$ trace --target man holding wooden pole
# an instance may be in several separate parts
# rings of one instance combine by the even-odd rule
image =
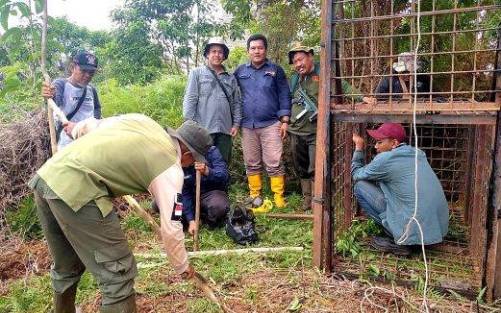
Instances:
[[[42,166],[29,184],[34,190],[38,213],[54,264],[51,270],[52,285],[54,289],[54,307],[56,313],[75,312],[75,298],[78,281],[85,270],[91,272],[96,279],[101,290],[102,298],[101,313],[136,312],[134,285],[134,279],[137,273],[136,264],[111,203],[112,197],[149,192],[153,195],[160,210],[162,240],[168,257],[176,272],[186,278],[192,278],[195,272],[188,262],[180,220],[182,213],[181,195],[183,179],[182,166],[188,166],[196,161],[205,162],[204,156],[213,143],[206,129],[192,121],[187,121],[176,130],[165,130],[150,118],[140,114],[128,114],[122,116],[98,120],[93,118],[77,123],[71,133],[75,141],[55,155]]]
[[[55,80],[51,84],[44,82],[42,88],[42,95],[46,98],[52,98],[64,114],[67,120],[63,122],[56,116],[59,121],[56,128],[57,150],[60,150],[67,145],[72,142],[71,131],[77,122],[93,117],[97,119],[101,118],[101,105],[95,88],[90,83],[98,67],[98,61],[95,55],[87,51],[79,51],[72,59],[69,66],[70,74],[69,78],[59,78]]]

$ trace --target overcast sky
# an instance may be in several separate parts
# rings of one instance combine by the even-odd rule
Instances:
[[[125,0],[47,0],[48,4],[48,15],[54,17],[65,17],[71,22],[77,25],[86,27],[92,30],[111,30],[113,26],[110,15],[113,9],[123,6]],[[217,0],[214,0],[214,6],[211,11],[217,19],[228,20],[230,16],[226,14]],[[9,20],[9,25],[14,26],[18,24],[19,20],[17,16],[11,16]],[[0,26],[0,36],[3,32],[3,30]]]
[[[110,15],[111,11],[117,7],[121,6],[125,0],[47,0],[48,4],[48,15],[60,17],[65,16],[72,22],[78,25],[87,27],[92,30],[109,30],[112,26]]]

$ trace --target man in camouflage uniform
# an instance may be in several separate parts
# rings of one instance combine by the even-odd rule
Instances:
[[[293,163],[296,170],[301,180],[301,187],[304,200],[302,209],[307,210],[311,208],[313,177],[314,177],[317,121],[316,121],[320,75],[320,68],[319,64],[314,62],[314,51],[312,48],[299,45],[291,49],[288,54],[289,59],[289,63],[293,65],[295,72],[290,79],[290,87],[293,100],[292,104],[290,124],[287,130],[290,134]],[[343,80],[343,94],[356,94],[360,92],[353,89],[349,83]],[[354,101],[362,101],[362,97],[354,97]]]

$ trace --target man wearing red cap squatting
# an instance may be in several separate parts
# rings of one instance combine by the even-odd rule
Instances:
[[[448,231],[448,205],[441,184],[428,162],[424,152],[404,143],[407,134],[401,124],[393,123],[385,123],[375,130],[368,130],[368,134],[376,140],[375,148],[378,154],[369,164],[365,165],[365,140],[357,134],[353,134],[355,149],[352,160],[351,171],[354,182],[354,194],[360,206],[365,213],[378,224],[384,227],[385,233],[393,238],[379,237],[374,237],[370,245],[381,251],[402,255],[410,254],[409,245],[434,244],[441,242]],[[417,152],[417,211],[416,218],[419,222],[423,233],[423,240],[416,222],[411,220],[415,210],[415,156]],[[404,237],[408,223],[410,228]]]

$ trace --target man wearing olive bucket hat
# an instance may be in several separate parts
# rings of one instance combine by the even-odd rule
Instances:
[[[231,159],[232,141],[232,137],[236,136],[240,127],[242,110],[240,90],[235,77],[226,70],[223,63],[228,57],[229,50],[223,39],[218,37],[214,37],[209,40],[204,48],[204,56],[206,60],[206,64],[200,67],[196,68],[190,72],[183,102],[183,117],[187,120],[194,120],[209,130],[215,146],[218,148],[225,161],[229,165]]]

